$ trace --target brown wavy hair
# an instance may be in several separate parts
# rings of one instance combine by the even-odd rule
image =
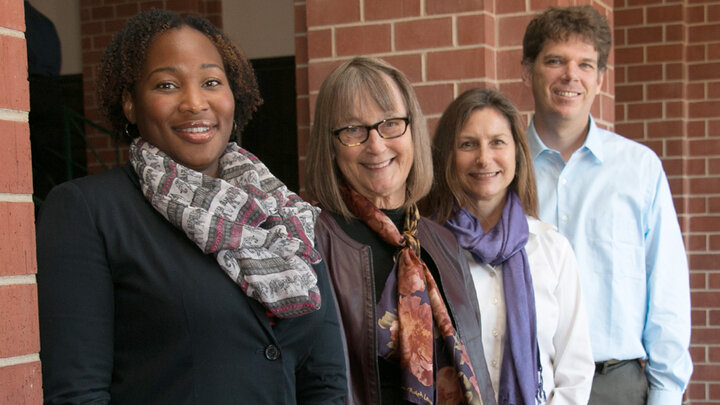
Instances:
[[[527,67],[531,67],[547,41],[565,41],[572,35],[577,35],[584,40],[593,45],[598,54],[598,69],[600,73],[605,71],[612,42],[611,32],[607,19],[591,6],[586,5],[582,6],[560,7],[551,7],[531,20],[526,29],[523,40],[523,55],[522,64]]]
[[[233,137],[243,129],[258,106],[262,103],[255,75],[251,65],[241,50],[224,34],[206,19],[196,16],[183,17],[173,11],[154,9],[136,15],[130,18],[122,30],[116,33],[102,55],[99,71],[97,93],[101,110],[116,133],[124,133],[126,128],[130,139],[138,137],[137,127],[128,121],[123,111],[122,95],[125,91],[135,95],[135,85],[140,76],[149,46],[156,36],[169,30],[186,26],[194,29],[205,35],[216,47],[223,61],[224,67],[235,101],[234,119],[237,126]]]
[[[503,94],[496,90],[475,88],[465,91],[447,107],[440,119],[433,139],[432,154],[434,165],[434,182],[430,192],[420,205],[423,215],[430,217],[441,223],[445,222],[454,214],[453,210],[457,206],[471,205],[455,173],[455,153],[458,135],[473,112],[486,108],[494,109],[506,118],[510,126],[515,146],[515,177],[508,188],[516,192],[527,215],[537,217],[538,203],[536,184],[530,150],[525,134],[524,126],[518,110]]]

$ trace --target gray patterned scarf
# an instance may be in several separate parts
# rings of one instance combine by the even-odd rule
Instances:
[[[143,193],[154,208],[176,227],[180,229],[206,254],[214,254],[219,265],[248,296],[261,302],[271,314],[281,318],[296,317],[320,309],[321,299],[317,284],[317,277],[311,265],[321,260],[319,253],[313,248],[314,224],[320,210],[301,199],[276,178],[259,159],[234,143],[229,143],[220,159],[218,178],[211,177],[178,164],[154,146],[138,138],[130,145],[130,161],[138,176]]]

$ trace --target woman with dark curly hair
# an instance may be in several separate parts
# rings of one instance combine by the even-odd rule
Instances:
[[[345,369],[337,317],[324,265],[313,245],[314,225],[319,211],[288,190],[256,157],[228,140],[242,130],[261,100],[252,68],[242,53],[214,26],[200,17],[181,17],[174,12],[154,10],[132,17],[123,30],[116,34],[102,57],[98,91],[102,107],[115,130],[131,138],[130,162],[121,168],[56,186],[43,205],[37,228],[39,309],[40,315],[44,393],[46,403],[199,404],[251,404],[342,403],[346,390]]]

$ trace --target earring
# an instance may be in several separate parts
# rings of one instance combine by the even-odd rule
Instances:
[[[124,135],[129,139],[131,139],[131,136],[129,132],[129,123],[126,123],[124,127]]]
[[[237,121],[233,120],[233,128],[232,132],[235,133],[237,132],[238,128],[238,126]]]

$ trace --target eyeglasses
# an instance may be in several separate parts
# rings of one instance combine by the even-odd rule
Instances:
[[[372,125],[352,125],[331,131],[343,145],[351,147],[359,145],[367,141],[369,137],[370,130],[374,128],[382,139],[392,139],[403,135],[406,131],[410,121],[408,117],[402,118],[391,118],[380,121]]]

